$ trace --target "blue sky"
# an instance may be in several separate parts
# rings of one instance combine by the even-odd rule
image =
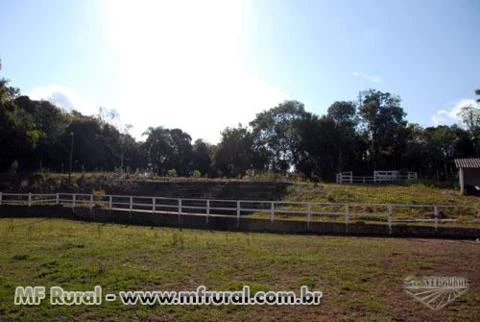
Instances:
[[[66,108],[74,108],[87,114],[96,114],[99,106],[119,111],[120,119],[116,123],[134,125],[130,132],[139,138],[148,126],[179,127],[191,134],[194,139],[201,137],[213,143],[218,142],[222,128],[251,121],[258,112],[273,107],[285,99],[296,99],[305,103],[307,110],[322,115],[335,100],[356,100],[359,91],[372,88],[401,95],[408,120],[425,126],[456,122],[456,112],[463,105],[472,103],[475,88],[480,88],[480,41],[480,1],[352,1],[279,0],[223,1],[146,1],[0,0],[0,55],[3,67],[0,76],[6,77],[25,94],[37,99],[49,99]]]

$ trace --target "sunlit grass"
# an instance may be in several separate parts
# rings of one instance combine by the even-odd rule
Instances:
[[[297,201],[355,203],[384,204],[410,204],[419,205],[423,204],[462,205],[480,206],[480,198],[473,196],[464,196],[460,195],[458,190],[437,188],[427,186],[421,183],[414,183],[406,185],[356,185],[323,183],[319,184],[307,183],[298,183],[289,187],[286,199],[290,201]]]
[[[418,320],[447,318],[451,320],[472,320],[480,315],[480,275],[480,243],[457,241],[324,237],[201,231],[127,226],[32,218],[28,219],[0,219],[0,316],[0,320],[132,320],[258,320],[262,321],[279,320],[365,320],[394,320],[399,319]],[[37,307],[13,306],[14,289],[18,285],[44,285],[48,288],[57,285],[69,290],[91,290],[97,284],[102,286],[105,292],[117,292],[121,290],[192,290],[203,284],[210,290],[239,290],[244,285],[250,285],[253,290],[298,290],[302,284],[324,292],[324,302],[319,306],[312,307],[252,306],[247,307],[229,306],[212,307],[142,306],[125,307],[116,302],[94,306],[52,307],[45,303]],[[437,275],[463,276],[470,279],[472,287],[462,300],[445,308],[440,312],[433,312],[408,298],[402,291],[403,278],[410,275]]]

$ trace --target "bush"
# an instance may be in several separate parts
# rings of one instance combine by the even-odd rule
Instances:
[[[11,164],[9,171],[9,173],[16,174],[16,173],[18,169],[18,161],[16,160],[14,160]]]
[[[201,177],[201,173],[200,171],[196,169],[196,171],[195,169],[192,176],[195,178],[199,178]]]
[[[171,169],[169,170],[168,171],[168,176],[171,177],[177,177],[177,173],[176,169]]]

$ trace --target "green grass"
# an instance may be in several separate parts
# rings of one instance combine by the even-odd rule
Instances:
[[[297,236],[184,230],[76,222],[67,220],[30,218],[32,219],[0,219],[0,321],[81,320],[95,320],[114,321],[118,320],[243,321],[274,321],[278,320],[299,321],[387,321],[400,320],[419,321],[426,320],[475,321],[480,315],[480,242],[458,241]],[[104,293],[125,290],[193,290],[203,284],[210,290],[240,290],[243,285],[249,285],[253,291],[282,290],[297,292],[302,284],[324,293],[323,302],[318,306],[139,306],[122,306],[117,301],[93,307],[83,306],[59,307],[42,303],[39,307],[13,306],[14,287],[27,285],[60,286],[68,290],[92,290],[95,285],[102,285]],[[469,279],[471,286],[469,292],[440,311],[433,311],[413,300],[404,293],[402,287],[403,279],[411,275],[430,275],[461,276]]]
[[[478,223],[471,221],[480,218],[480,198],[473,196],[462,196],[455,190],[430,187],[420,183],[405,185],[385,185],[379,186],[363,185],[297,183],[288,187],[284,201],[291,202],[300,202],[323,203],[319,205],[312,205],[311,211],[324,213],[333,212],[340,213],[340,215],[313,215],[310,220],[324,222],[345,222],[345,205],[348,204],[351,215],[349,219],[350,223],[359,222],[388,224],[388,204],[394,204],[392,219],[400,222],[405,219],[434,219],[433,205],[456,206],[462,206],[466,208],[457,208],[439,207],[439,219],[456,219],[456,222],[440,222],[438,226],[472,227],[480,228]],[[276,219],[306,221],[306,215],[284,213],[275,215]],[[275,208],[287,211],[292,210],[307,212],[307,205],[286,204],[278,205]],[[251,218],[270,218],[269,210],[264,212],[252,214]],[[433,223],[409,223],[404,222],[400,224],[433,225]],[[423,204],[427,207],[418,207]]]
[[[427,186],[421,183],[415,183],[403,185],[368,185],[326,184],[298,183],[289,187],[286,200],[291,201],[328,202],[353,203],[386,204],[415,204],[420,205],[424,204],[463,205],[480,206],[480,198],[472,196],[464,196],[460,195],[458,190],[437,188]]]

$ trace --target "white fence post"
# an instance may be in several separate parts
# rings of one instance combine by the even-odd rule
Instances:
[[[311,209],[311,203],[308,203],[307,206],[307,231],[310,227],[311,217],[312,216]]]
[[[112,199],[112,195],[109,195],[109,209],[112,210],[113,200]]]
[[[270,214],[270,218],[272,224],[274,220],[275,207],[275,203],[273,200],[271,203]]]
[[[72,194],[72,209],[75,209],[76,203],[76,194]]]
[[[239,228],[240,222],[240,201],[237,201],[237,205],[236,209],[237,215],[237,228]]]
[[[388,222],[389,234],[393,233],[392,232],[392,205],[388,205]]]
[[[32,203],[32,195],[29,191],[28,196],[28,207],[31,207]]]
[[[210,208],[210,201],[208,198],[206,201],[206,220],[207,224],[209,222]]]
[[[59,193],[56,193],[56,205],[59,205],[60,203]]]
[[[156,207],[156,201],[155,197],[152,197],[152,213],[155,213]]]
[[[438,206],[435,205],[434,208],[434,225],[436,232],[438,229]]]
[[[3,199],[3,194],[4,193],[0,192],[0,207],[2,205]]]
[[[93,194],[90,194],[89,207],[90,210],[94,209],[93,208],[94,203],[93,200]]]
[[[347,203],[345,206],[345,225],[348,225],[349,223],[349,217],[350,213],[349,206]]]
[[[134,197],[130,196],[129,201],[129,208],[130,214],[131,214],[133,207],[133,198]]]
[[[182,199],[178,199],[178,213],[180,214],[182,211]]]

